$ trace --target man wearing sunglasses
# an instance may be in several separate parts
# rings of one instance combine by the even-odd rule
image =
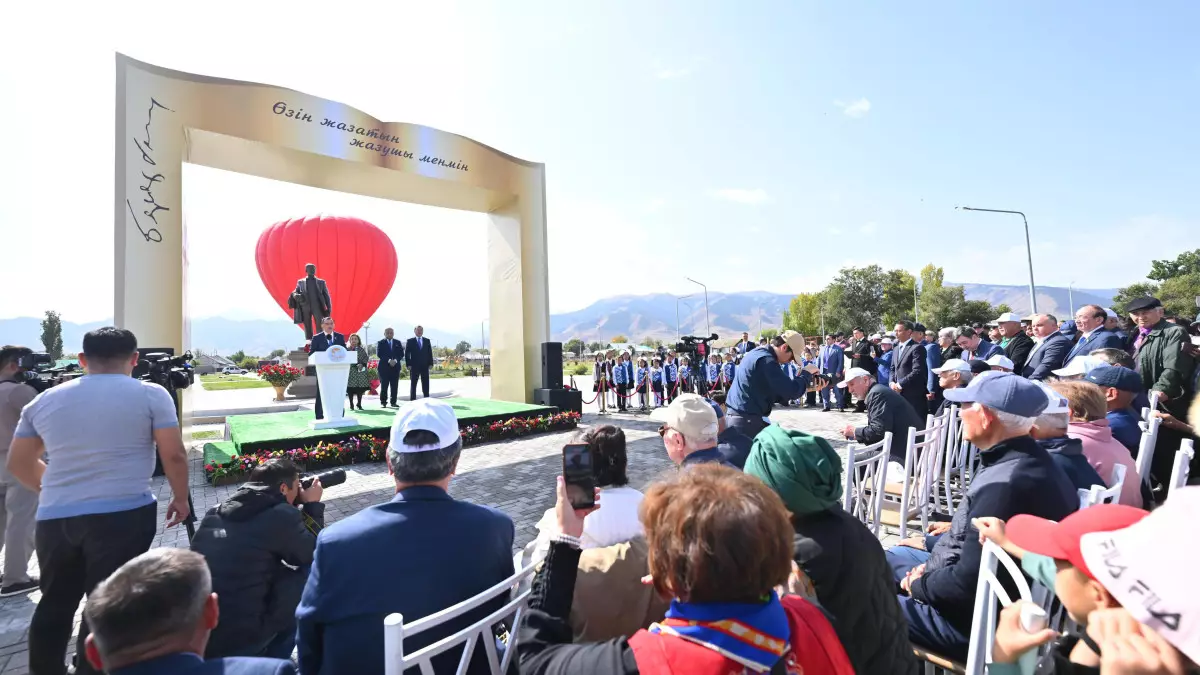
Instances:
[[[805,393],[817,368],[815,364],[802,367],[793,380],[784,374],[780,366],[796,359],[796,355],[804,353],[804,337],[796,331],[788,330],[774,338],[766,345],[754,348],[745,355],[737,368],[726,398],[727,411],[726,416],[727,425],[735,428],[752,438],[768,424],[767,419],[776,400],[795,400]]]

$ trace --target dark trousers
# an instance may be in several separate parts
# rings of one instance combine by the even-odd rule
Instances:
[[[390,390],[390,405],[396,406],[398,393],[398,384],[400,373],[398,368],[394,369],[389,368],[385,370],[380,368],[380,379],[379,396],[381,404],[388,402],[388,394]]]
[[[416,401],[416,391],[418,379],[421,381],[423,396],[429,398],[429,369],[425,368],[420,370],[414,369],[410,370],[410,401]]]
[[[314,415],[315,419],[320,419],[324,418],[319,381],[316,384],[316,395]]]
[[[83,597],[124,563],[149,549],[157,529],[157,505],[153,503],[133,510],[38,521],[36,528],[36,547],[40,568],[40,588],[43,595],[33,614],[29,630],[29,672],[48,675],[63,675],[66,671],[64,659],[73,624],[73,617]],[[79,628],[76,652],[76,673],[90,675],[96,672],[84,658],[86,637],[90,632],[84,619]]]
[[[762,416],[748,416],[728,408],[725,417],[727,426],[736,428],[743,434],[752,439],[756,437],[767,425]]]
[[[910,640],[915,644],[924,647],[944,656],[961,661],[966,661],[969,639],[931,606],[920,602],[905,594],[899,594],[898,598],[902,611],[908,622]],[[928,560],[929,552],[903,546],[897,546],[886,551],[886,558],[893,571],[895,581],[899,584],[910,570]]]
[[[630,385],[625,383],[616,384],[617,398],[617,406],[619,410],[626,410],[627,406],[627,397],[630,389]]]

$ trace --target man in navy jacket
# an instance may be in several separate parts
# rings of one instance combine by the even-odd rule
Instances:
[[[1085,305],[1076,312],[1075,322],[1079,332],[1079,337],[1065,358],[1063,363],[1069,363],[1074,357],[1088,354],[1099,349],[1109,348],[1124,349],[1124,340],[1116,333],[1106,329],[1107,314],[1104,308],[1094,305]]]
[[[323,352],[335,345],[345,347],[346,343],[344,335],[334,331],[334,321],[332,317],[326,317],[321,321],[322,332],[313,336],[310,346],[310,353]],[[323,420],[324,416],[318,380],[315,407],[315,418]]]
[[[384,330],[384,338],[378,342],[377,347],[378,370],[380,379],[379,395],[381,406],[386,407],[388,403],[388,392],[391,391],[390,402],[391,407],[397,407],[398,381],[404,356],[404,346],[394,338],[394,330],[389,327]]]
[[[895,324],[896,343],[892,350],[893,355],[889,387],[900,394],[912,406],[918,417],[922,421],[921,428],[924,428],[924,419],[928,412],[927,363],[925,347],[913,339],[914,326],[913,322],[905,320]]]
[[[436,399],[425,399],[408,404],[395,415],[387,455],[389,470],[395,480],[396,495],[390,502],[370,507],[323,530],[319,536],[310,574],[297,612],[299,669],[303,674],[384,673],[383,619],[391,613],[402,613],[406,624],[478,595],[513,575],[514,522],[505,514],[492,508],[453,499],[447,492],[463,446],[452,406]],[[411,653],[449,635],[503,607],[507,596],[501,596],[440,626],[405,640],[405,653]],[[452,649],[432,659],[435,672],[453,672],[462,652]],[[488,673],[484,649],[477,644],[467,673]]]
[[[1043,380],[1051,376],[1054,370],[1062,367],[1071,348],[1071,342],[1059,332],[1057,319],[1053,315],[1041,314],[1035,316],[1032,324],[1035,337],[1038,341],[1031,353],[1021,374],[1032,380]]]
[[[404,358],[410,374],[410,401],[416,401],[416,390],[418,379],[421,381],[424,398],[429,398],[429,371],[433,361],[432,347],[430,341],[423,337],[423,326],[416,326],[414,330],[415,336],[408,339],[404,351]]]

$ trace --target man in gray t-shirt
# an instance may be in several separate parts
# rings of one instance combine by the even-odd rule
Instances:
[[[35,538],[40,568],[42,597],[34,613],[29,632],[29,665],[31,672],[65,673],[64,657],[75,613],[84,594],[126,562],[149,549],[157,528],[157,505],[151,486],[156,448],[173,495],[167,510],[168,527],[182,522],[189,512],[187,497],[187,461],[173,399],[164,388],[130,377],[138,359],[136,338],[128,330],[106,327],[85,334],[80,361],[88,375],[44,391],[22,410],[8,456],[8,471],[27,488],[40,493]],[[77,654],[85,654],[86,625],[80,625]],[[96,673],[83,658],[77,658],[76,673]]]
[[[36,390],[26,382],[20,360],[33,353],[31,349],[17,346],[0,347],[0,545],[5,549],[3,583],[0,587],[0,598],[26,593],[38,588],[38,579],[29,577],[28,568],[34,549],[35,514],[38,504],[38,495],[22,485],[8,473],[6,467],[9,447],[23,408],[31,402],[37,394]]]

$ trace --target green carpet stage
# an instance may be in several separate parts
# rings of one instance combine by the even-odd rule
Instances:
[[[365,433],[376,434],[389,431],[397,410],[376,408],[346,413],[360,421],[358,426],[314,430],[308,425],[315,418],[312,410],[229,416],[226,421],[232,440],[209,443],[204,448],[204,464],[224,462],[235,455],[261,450],[290,449],[326,440],[331,441]],[[558,412],[557,408],[544,406],[483,399],[461,398],[442,399],[453,406],[461,428],[468,425],[489,423],[517,417],[532,418]]]

